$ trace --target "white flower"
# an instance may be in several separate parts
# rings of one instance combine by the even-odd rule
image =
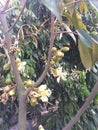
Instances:
[[[44,85],[40,85],[39,90],[40,91],[45,91],[43,90],[47,89],[47,85],[46,84]]]
[[[43,126],[41,125],[39,125],[38,130],[45,130]]]
[[[46,94],[49,98],[50,97],[52,93],[53,92],[49,89],[46,90]]]
[[[38,88],[38,92],[40,96],[40,99],[44,102],[48,102],[48,97],[50,97],[51,93],[52,93],[50,89],[46,87],[48,86],[45,84],[43,85],[42,85]]]
[[[16,66],[17,66],[20,73],[23,73],[25,71],[25,67],[26,63],[25,61],[22,62],[20,58],[17,58],[16,61]]]
[[[63,80],[65,81],[67,76],[67,72],[63,72],[62,69],[63,68],[59,66],[58,68],[54,69],[52,67],[51,72],[55,78],[56,76],[57,78],[57,82],[59,83],[61,78]]]
[[[22,74],[25,70],[25,68],[26,62],[24,61],[25,62],[21,62],[18,67],[18,69]]]
[[[48,97],[47,96],[43,96],[39,98],[43,101],[41,102],[48,102]]]

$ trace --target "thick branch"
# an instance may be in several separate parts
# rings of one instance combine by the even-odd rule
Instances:
[[[8,52],[10,52],[10,48],[12,45],[12,43],[9,32],[8,31],[8,27],[5,14],[1,14],[0,17],[0,21],[3,27],[3,32],[5,36],[5,40],[8,51]],[[18,92],[20,92],[20,89],[23,89],[23,86],[19,72],[16,66],[15,59],[14,55],[10,53],[9,54],[11,63],[12,65],[13,70],[15,77],[16,83],[18,87],[17,88]]]
[[[18,70],[15,62],[15,58],[14,54],[10,53],[9,54],[11,63],[15,77],[16,84],[18,96],[19,102],[19,114],[18,123],[19,121],[18,126],[19,130],[26,130],[26,96],[24,92],[24,88],[23,83],[21,79],[21,77]],[[0,21],[3,27],[3,32],[5,36],[5,41],[7,46],[8,52],[10,52],[10,48],[12,45],[12,43],[9,32],[8,31],[8,27],[5,14],[1,14],[0,17]]]
[[[14,27],[21,16],[25,8],[26,4],[28,0],[25,0],[23,7],[21,10],[21,11],[15,22],[12,26],[8,31],[9,33],[11,31],[13,27]]]
[[[84,104],[77,113],[74,117],[66,126],[66,127],[63,128],[63,130],[71,130],[72,126],[79,120],[82,114],[86,111],[89,106],[91,102],[94,98],[96,94],[98,91],[98,82],[97,80],[96,84],[95,84],[93,89],[90,95],[87,99],[85,103]]]
[[[51,12],[51,30],[50,43],[49,51],[48,55],[48,59],[47,64],[42,74],[39,78],[35,83],[33,86],[34,87],[38,87],[44,79],[48,71],[50,63],[52,51],[51,51],[53,46],[54,40],[54,36],[55,38],[54,33],[54,18],[55,18],[53,14]],[[31,89],[30,88],[27,92],[27,95],[29,93]]]

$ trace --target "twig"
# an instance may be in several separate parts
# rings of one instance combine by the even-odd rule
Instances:
[[[12,26],[8,31],[9,33],[16,24],[23,12],[25,8],[26,4],[28,0],[25,0],[25,2],[22,9],[21,10],[20,14],[19,15],[16,20]]]
[[[86,111],[89,106],[91,102],[94,98],[95,96],[98,92],[98,82],[97,80],[96,84],[95,84],[93,89],[90,95],[87,99],[85,103],[84,104],[77,113],[74,117],[62,130],[71,130],[71,129],[75,123],[79,120],[82,114]]]
[[[38,87],[44,79],[48,71],[49,67],[52,54],[52,49],[54,42],[54,37],[55,39],[54,32],[54,18],[55,18],[53,14],[51,12],[51,30],[50,43],[49,51],[48,55],[48,59],[47,64],[42,74],[39,78],[35,83],[33,86],[34,87]],[[26,93],[27,95],[29,93],[31,89],[28,89]]]
[[[10,8],[9,8],[4,12],[8,12],[14,10],[12,9],[17,9],[17,7],[15,6]]]
[[[41,24],[39,29],[37,33],[38,35],[44,27],[45,25],[49,20],[49,18],[47,19]]]

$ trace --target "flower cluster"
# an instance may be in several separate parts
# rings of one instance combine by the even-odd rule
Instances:
[[[49,98],[52,92],[51,91],[47,86],[48,85],[44,84],[42,85],[41,85],[37,88],[33,88],[33,90],[31,90],[28,96],[30,97],[30,101],[29,99],[30,104],[34,106],[34,105],[38,104],[38,101],[47,102],[48,102],[48,98]]]
[[[67,72],[65,70],[64,73],[61,66],[57,67],[56,69],[52,68],[50,69],[52,70],[50,70],[53,75],[53,76],[57,78],[57,81],[59,84],[60,80],[64,80],[65,81],[67,77]]]
[[[8,85],[4,87],[0,90],[4,92],[0,95],[0,99],[3,104],[6,104],[9,99],[9,97],[11,97],[13,101],[16,97],[15,94],[16,96],[16,90],[15,86]]]
[[[47,85],[42,85],[38,88],[38,92],[40,96],[40,100],[42,100],[44,102],[48,102],[48,97],[50,97],[51,93],[51,91],[48,87],[47,89]]]
[[[22,62],[18,57],[16,60],[16,66],[17,66],[20,73],[23,73],[25,69],[26,62],[24,61]]]

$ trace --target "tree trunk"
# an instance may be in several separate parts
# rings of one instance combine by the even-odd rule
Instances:
[[[21,94],[19,97],[19,112],[18,125],[18,130],[26,130],[26,104],[25,95]]]
[[[19,114],[18,118],[19,116],[18,123],[18,129],[21,130],[26,130],[26,94],[25,94],[23,82],[22,83],[21,77],[18,70],[15,62],[15,58],[14,54],[10,53],[9,52],[10,59],[10,60],[13,70],[15,77],[17,91],[18,95],[19,105]],[[5,36],[5,42],[7,47],[8,53],[10,50],[11,46],[12,48],[12,43],[11,39],[10,34],[8,31],[9,29],[8,27],[5,13],[1,13],[3,14],[0,14],[0,21],[3,28],[3,30],[2,30]]]

